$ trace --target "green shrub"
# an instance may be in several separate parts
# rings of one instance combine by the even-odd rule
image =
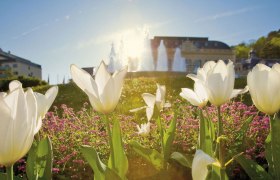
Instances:
[[[17,80],[21,82],[23,86],[23,88],[30,87],[38,86],[47,85],[47,82],[36,78],[31,77],[27,77],[19,76],[20,77],[15,77],[4,79],[0,79],[0,91],[7,91],[9,88],[9,83],[14,80]]]

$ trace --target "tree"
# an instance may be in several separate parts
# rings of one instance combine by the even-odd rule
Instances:
[[[265,44],[262,52],[261,57],[266,58],[280,58],[280,37],[273,37],[270,41]]]
[[[234,50],[235,50],[236,56],[239,60],[240,59],[248,58],[249,50],[250,52],[250,47],[249,47],[244,44],[240,44],[240,45],[235,46]]]

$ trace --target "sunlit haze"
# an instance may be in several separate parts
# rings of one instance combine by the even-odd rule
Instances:
[[[276,0],[265,1],[261,0],[249,1],[244,1],[240,0],[234,1],[212,1],[204,0],[200,1],[182,0],[167,1],[159,0],[117,0],[103,1],[57,0],[39,1],[32,0],[28,1],[0,1],[0,20],[2,25],[0,31],[0,48],[5,51],[9,51],[16,55],[27,59],[42,66],[43,79],[46,81],[49,75],[51,84],[61,83],[63,78],[70,78],[69,68],[70,64],[75,64],[80,67],[88,67],[97,66],[101,60],[109,61],[109,54],[113,43],[118,52],[122,41],[127,56],[138,59],[145,50],[144,41],[146,37],[153,38],[153,36],[184,36],[207,37],[211,40],[216,40],[224,42],[230,45],[235,45],[241,42],[248,42],[263,36],[267,35],[270,31],[279,29],[280,21],[280,13],[279,9],[280,5],[280,1]]]

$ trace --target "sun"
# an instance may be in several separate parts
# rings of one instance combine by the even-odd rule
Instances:
[[[134,31],[128,31],[124,36],[124,42],[126,50],[127,56],[127,57],[132,58],[137,58],[137,59],[141,58],[141,56],[144,50],[144,39],[142,34]]]

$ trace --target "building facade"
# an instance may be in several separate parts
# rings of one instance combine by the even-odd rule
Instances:
[[[36,64],[30,61],[12,54],[8,51],[9,52],[4,52],[1,48],[0,51],[0,78],[5,78],[10,76],[14,76],[19,77],[17,76],[34,77],[40,79],[42,79],[42,70],[41,65]]]
[[[227,61],[230,59],[231,61],[235,62],[235,54],[233,50],[226,44],[222,42],[218,41],[211,41],[207,39],[209,38],[203,37],[175,37],[159,36],[155,36],[151,41],[152,52],[153,54],[154,64],[157,64],[158,54],[158,48],[162,40],[165,46],[168,59],[168,71],[172,70],[173,60],[174,62],[174,56],[176,48],[180,48],[182,58],[185,59],[186,68],[186,72],[191,73],[196,72],[198,67],[202,67],[205,62],[212,60],[217,60],[221,59]]]

